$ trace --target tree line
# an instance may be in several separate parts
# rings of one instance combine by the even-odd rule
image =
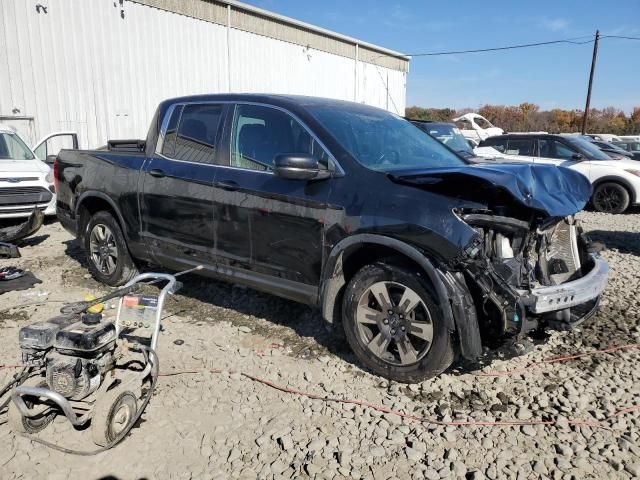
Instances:
[[[508,132],[545,131],[551,133],[565,133],[580,132],[582,124],[583,110],[566,110],[562,109],[542,110],[535,104],[526,102],[516,106],[494,105],[484,105],[477,112],[496,126],[502,128]],[[640,134],[640,107],[635,107],[629,116],[623,111],[614,107],[607,107],[602,109],[590,109],[587,129],[587,133],[607,133],[617,135],[631,135]],[[468,108],[456,110],[449,108],[424,108],[416,106],[406,108],[405,114],[407,118],[450,122],[454,118],[475,110]]]

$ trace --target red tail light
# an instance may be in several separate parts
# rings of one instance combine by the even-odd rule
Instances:
[[[59,172],[59,161],[57,157],[56,158],[53,165],[54,186],[55,191],[57,192],[58,190],[59,176],[58,178]]]

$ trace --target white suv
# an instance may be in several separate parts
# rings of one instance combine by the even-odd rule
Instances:
[[[575,135],[529,134],[508,134],[486,138],[479,147],[490,147],[500,152],[500,159],[493,158],[487,161],[518,161],[538,163],[549,163],[579,171],[589,179],[593,186],[592,205],[598,211],[610,213],[623,213],[629,206],[640,204],[640,161],[628,159],[613,159],[590,142]],[[475,152],[482,157],[488,155],[480,148]]]
[[[59,140],[63,137],[69,137],[73,147],[77,148],[77,135],[73,132],[59,132],[49,135],[41,140],[34,149],[29,148],[19,134],[9,127],[0,124],[0,219],[13,218],[25,218],[30,216],[34,209],[43,210],[45,215],[56,215],[56,201],[52,168],[45,163],[53,140]],[[44,158],[40,159],[34,151],[38,152]]]

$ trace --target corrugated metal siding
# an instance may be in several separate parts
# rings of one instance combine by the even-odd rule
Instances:
[[[294,93],[362,101],[394,111],[404,112],[406,73],[359,62],[356,83],[356,61],[349,58],[240,30],[227,27],[131,2],[125,2],[124,8],[112,0],[48,0],[46,13],[36,13],[35,0],[1,0],[0,5],[0,116],[34,117],[34,122],[0,120],[15,125],[34,140],[54,130],[79,131],[82,146],[93,147],[104,145],[109,138],[143,138],[155,108],[162,99],[181,95],[232,91],[242,92]]]

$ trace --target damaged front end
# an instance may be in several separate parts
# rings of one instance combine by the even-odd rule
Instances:
[[[599,254],[603,247],[590,241],[583,233],[575,214],[584,208],[592,193],[590,182],[579,173],[569,169],[537,164],[503,164],[499,165],[478,165],[425,172],[406,172],[392,177],[394,181],[443,195],[459,202],[451,211],[463,227],[475,230],[466,235],[472,241],[460,247],[459,254],[440,267],[439,273],[448,291],[463,356],[470,359],[478,357],[482,350],[481,339],[487,343],[504,336],[518,337],[539,327],[569,329],[581,323],[596,311],[600,296],[607,284],[608,264]]]
[[[462,267],[467,285],[475,301],[482,330],[486,335],[517,335],[526,333],[541,326],[563,329],[571,328],[579,324],[596,311],[599,297],[607,284],[608,264],[598,254],[600,246],[590,242],[573,216],[549,218],[531,222],[493,214],[485,211],[459,211],[459,217],[478,232],[478,238],[473,256],[469,255],[457,267]]]

